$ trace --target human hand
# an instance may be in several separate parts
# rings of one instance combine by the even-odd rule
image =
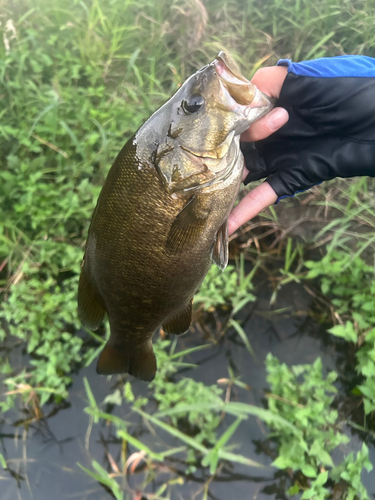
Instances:
[[[288,74],[284,78],[279,94],[278,104],[289,112],[289,121],[281,128],[265,139],[255,143],[255,149],[245,152],[245,160],[249,171],[245,183],[267,177],[267,181],[249,193],[232,212],[229,219],[229,232],[233,233],[239,226],[256,215],[264,208],[277,200],[307,189],[322,182],[336,177],[375,176],[375,59],[364,56],[340,56],[296,63],[286,60],[278,62],[287,67]],[[260,120],[249,129],[250,139],[256,125],[261,124]],[[265,84],[261,80],[257,85],[267,94],[267,89],[261,86]],[[260,71],[265,74],[272,68],[266,68]]]
[[[270,185],[266,181],[248,193],[233,210],[229,217],[228,224],[229,234],[231,234],[241,225],[254,217],[265,208],[273,204],[277,199],[277,195]],[[288,120],[288,112],[283,108],[277,107],[256,122],[242,135],[241,140],[244,141],[255,142],[266,138],[272,134],[285,124]],[[255,74],[251,82],[257,86],[262,92],[271,97],[278,98],[283,84],[287,74],[287,68],[280,66],[261,68]],[[245,165],[243,180],[248,176],[249,172]]]

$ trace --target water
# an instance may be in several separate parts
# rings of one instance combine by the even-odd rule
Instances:
[[[0,500],[49,500],[53,499],[108,500],[112,497],[101,485],[78,467],[77,462],[92,471],[91,461],[95,460],[111,471],[109,457],[120,463],[121,444],[113,428],[102,421],[91,426],[89,416],[83,411],[87,404],[82,376],[87,377],[98,403],[115,390],[117,379],[108,380],[96,374],[94,366],[82,370],[75,376],[68,403],[55,407],[49,405],[45,413],[51,412],[47,418],[25,425],[14,425],[14,421],[29,417],[19,413],[7,414],[0,423],[0,452],[9,460],[10,470],[0,471]],[[326,370],[335,370],[339,373],[349,375],[347,345],[328,335],[316,319],[316,310],[312,298],[300,284],[289,284],[283,288],[278,297],[277,308],[284,311],[279,313],[272,312],[269,305],[271,290],[266,286],[257,294],[258,300],[241,313],[240,317],[257,357],[256,361],[252,358],[235,333],[227,334],[221,343],[207,350],[196,352],[184,361],[200,364],[197,369],[184,370],[182,375],[213,385],[219,379],[228,376],[227,366],[229,362],[237,375],[241,373],[241,380],[251,386],[251,391],[235,387],[231,391],[231,399],[261,406],[266,388],[264,360],[269,351],[288,364],[312,363],[319,355]],[[241,424],[231,442],[239,443],[241,448],[234,450],[267,466],[259,469],[224,463],[208,487],[208,498],[215,500],[272,500],[289,498],[285,492],[291,484],[287,473],[276,471],[268,465],[272,462],[270,444],[266,439],[267,431],[264,423],[254,417]],[[186,465],[175,458],[155,467],[155,479],[145,488],[148,494],[155,492],[166,481],[178,480],[184,484],[171,484],[168,488],[171,500],[202,498],[205,485],[210,477],[206,470],[198,469],[194,474],[186,475]],[[158,443],[177,445],[169,436],[159,430],[153,435],[137,415],[131,414],[130,409],[123,406],[112,411],[129,421],[137,423],[136,436],[153,449],[157,449]],[[129,499],[141,500],[147,471],[141,470],[128,476],[127,489]],[[206,342],[198,333],[189,333],[179,339],[178,345],[180,350]],[[375,498],[375,475],[363,473],[363,481],[371,497]],[[353,432],[350,446],[355,452],[361,448],[363,433],[346,429],[349,434]],[[135,380],[133,387],[135,394],[148,394],[147,384]],[[347,453],[348,449],[344,447],[335,453],[334,459],[340,460],[343,452]],[[375,448],[370,443],[370,459],[375,464]],[[222,431],[233,421],[225,419]],[[22,361],[20,353],[14,353],[15,357]]]

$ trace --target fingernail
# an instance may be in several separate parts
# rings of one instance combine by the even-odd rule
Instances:
[[[288,121],[289,116],[287,111],[283,108],[277,108],[267,115],[267,123],[270,129],[275,130],[275,131],[278,129]]]

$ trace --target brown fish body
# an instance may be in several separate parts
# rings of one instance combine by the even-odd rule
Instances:
[[[226,155],[217,159],[210,148],[208,160],[197,154],[194,147],[178,141],[181,135],[180,128],[172,129],[176,120],[169,116],[165,120],[162,107],[122,149],[109,173],[99,198],[89,231],[79,287],[79,311],[82,323],[93,329],[97,328],[107,311],[110,323],[111,337],[98,362],[98,372],[103,374],[127,372],[146,380],[152,379],[157,369],[151,341],[154,332],[161,324],[168,333],[182,334],[188,329],[191,321],[191,301],[205,276],[214,257],[220,267],[225,267],[227,259],[227,242],[226,221],[237,196],[242,176],[243,162],[238,143],[239,137],[226,145],[224,140]],[[178,111],[178,93],[170,101]],[[205,163],[213,164],[217,171],[213,175]],[[223,150],[223,141],[220,137],[216,151]]]

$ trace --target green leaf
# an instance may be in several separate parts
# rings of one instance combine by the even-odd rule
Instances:
[[[266,466],[249,458],[242,455],[229,452],[221,449],[222,450],[218,450],[219,458],[233,462],[239,463],[250,467],[265,468]]]
[[[290,460],[288,457],[282,456],[280,456],[276,458],[272,463],[273,466],[278,468],[281,469],[285,469],[290,467]]]
[[[91,408],[96,410],[99,411],[96,401],[88,381],[87,378],[88,377],[83,377],[83,381],[86,393],[89,400],[89,403]],[[98,419],[94,417],[94,422],[97,423],[98,421]]]
[[[297,483],[293,485],[293,486],[288,489],[287,494],[291,496],[299,493],[300,489],[299,485]]]
[[[0,463],[4,469],[5,469],[9,468],[7,467],[7,463],[3,455],[0,452]]]
[[[205,455],[210,451],[206,447],[199,443],[195,440],[172,426],[163,422],[157,418],[146,413],[137,408],[134,410],[141,415],[145,419],[150,421],[170,434],[184,442],[193,448],[199,451]]]
[[[125,399],[129,402],[134,402],[135,398],[134,394],[133,393],[131,383],[128,381],[127,381],[124,386],[124,390],[123,391]]]
[[[315,478],[317,475],[316,468],[315,468],[308,464],[304,464],[301,469],[302,473],[306,476],[311,478]]]
[[[165,459],[164,458],[163,454],[153,452],[152,450],[143,443],[134,437],[130,435],[127,431],[123,430],[119,430],[117,433],[119,437],[120,437],[132,445],[140,450],[144,451],[145,453],[155,460],[159,461],[163,461]]]
[[[243,421],[243,417],[238,417],[222,435],[217,442],[215,446],[216,450],[224,447],[225,445],[233,435],[242,421]]]
[[[238,322],[237,320],[231,319],[229,322],[228,326],[232,326],[236,331],[244,343],[249,353],[255,358],[255,353],[251,345],[246,333],[242,327]]]
[[[204,455],[206,455],[211,451],[194,439],[187,435],[170,425],[165,423],[154,417],[138,409],[136,411],[146,419],[153,423],[157,426],[161,428],[173,436],[179,439],[200,452]],[[246,465],[256,467],[264,467],[263,465],[244,456],[225,451],[221,449],[217,451],[219,458],[225,459],[231,461],[237,462]]]
[[[210,450],[207,455],[203,458],[202,463],[202,465],[206,467],[209,466],[210,470],[210,474],[215,474],[217,467],[217,466],[219,459],[219,453],[217,448],[213,448],[215,449]]]
[[[110,477],[105,469],[97,462],[93,460],[92,465],[96,471],[96,473],[84,467],[80,463],[76,464],[84,471],[89,475],[99,482],[103,484],[109,488],[112,492],[116,499],[117,500],[124,500],[123,494],[118,483],[114,479]]]
[[[328,332],[336,336],[341,337],[348,341],[355,343],[357,343],[358,337],[357,339],[357,334],[351,321],[347,321],[345,325],[337,325],[329,329]]]
[[[103,403],[107,403],[115,405],[121,406],[122,402],[122,398],[121,393],[119,389],[116,389],[116,391],[114,393],[107,395],[103,401]]]
[[[323,486],[327,482],[328,478],[328,471],[324,471],[319,474],[315,482],[316,485]]]

